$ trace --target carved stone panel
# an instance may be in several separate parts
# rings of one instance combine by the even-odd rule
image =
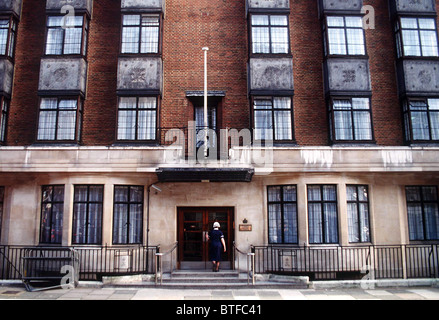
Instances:
[[[278,59],[272,58],[251,58],[249,63],[250,87],[250,91],[254,90],[267,91],[294,91],[293,70],[293,63],[291,58],[282,58]]]
[[[79,91],[85,94],[86,84],[87,64],[84,59],[80,58],[52,59],[45,58],[41,60],[39,84],[39,90],[44,91]]]
[[[0,59],[0,92],[2,93],[11,94],[12,90],[13,74],[13,65],[9,60],[5,59]]]
[[[403,75],[405,91],[408,93],[439,93],[439,61],[407,60],[403,61],[403,69],[404,75]]]
[[[92,10],[92,6],[93,0],[46,0],[46,10],[57,10],[61,12],[62,13],[66,13],[61,11],[61,9],[65,6],[71,6],[76,10],[84,10],[91,14]]]
[[[136,10],[136,9],[140,10],[145,9],[158,9],[162,10],[165,0],[122,0],[121,4],[121,8],[124,9]]]
[[[119,58],[118,69],[118,81],[117,90],[144,90],[161,91],[163,74],[161,57],[143,57],[141,58]]]
[[[289,0],[248,0],[248,8],[251,9],[261,9],[259,8],[268,9],[289,9]]]
[[[406,13],[410,12],[415,13],[425,12],[434,13],[436,12],[435,4],[435,0],[391,0],[391,6],[396,12],[397,13]]]
[[[327,91],[370,91],[371,89],[369,67],[368,59],[328,59],[326,62]]]
[[[327,11],[331,11],[335,10],[342,11],[360,11],[363,5],[363,0],[321,0],[319,1],[320,5],[320,9],[322,12]]]
[[[11,12],[12,12],[20,16],[21,12],[21,10],[22,0],[0,0],[0,11]]]

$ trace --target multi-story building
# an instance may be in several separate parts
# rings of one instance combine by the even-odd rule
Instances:
[[[220,221],[229,250],[223,255],[225,269],[244,257],[233,256],[233,244],[243,252],[254,250],[258,272],[287,272],[324,278],[351,276],[368,264],[380,270],[382,277],[438,276],[439,204],[439,59],[437,18],[439,0],[376,0],[230,0],[226,1],[138,0],[46,0],[0,0],[0,77],[1,81],[0,150],[0,237],[4,255],[15,246],[74,247],[88,254],[97,248],[116,249],[119,258],[126,255],[123,265],[110,272],[136,272],[132,252],[161,244],[163,251],[176,245],[177,268],[203,268],[208,260],[208,245],[204,237],[214,221]]]

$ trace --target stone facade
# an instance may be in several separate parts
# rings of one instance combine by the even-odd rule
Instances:
[[[233,239],[240,250],[249,250],[251,245],[268,245],[270,228],[267,186],[297,185],[297,218],[298,242],[292,245],[320,246],[310,243],[307,185],[336,185],[337,226],[339,241],[330,246],[393,245],[419,243],[410,239],[405,186],[439,186],[439,149],[436,142],[404,146],[404,129],[400,97],[406,95],[437,96],[439,81],[436,59],[397,59],[394,44],[394,32],[388,16],[408,13],[428,15],[436,11],[439,1],[391,1],[390,12],[386,0],[355,1],[330,0],[300,1],[236,0],[226,2],[171,0],[38,1],[0,1],[0,10],[13,12],[20,17],[14,60],[0,59],[0,91],[10,102],[6,142],[0,149],[0,185],[5,191],[0,245],[39,245],[42,219],[42,187],[50,185],[64,186],[62,246],[72,246],[74,189],[78,185],[103,185],[102,245],[112,246],[115,204],[115,186],[143,186],[142,245],[161,245],[163,252],[177,241],[181,226],[177,217],[179,208],[233,208]],[[196,162],[188,158],[183,145],[202,141],[188,135],[188,122],[193,124],[203,96],[203,51],[208,45],[208,104],[216,110],[216,129],[243,130],[250,135],[254,127],[255,117],[252,103],[255,98],[291,97],[292,127],[296,138],[294,142],[266,145],[254,140],[252,145],[231,146],[228,139],[217,144],[226,147],[222,158]],[[334,146],[329,140],[328,101],[335,97],[345,97],[351,95],[371,98],[371,116],[375,139],[366,145],[352,142]],[[343,14],[360,15],[363,4],[375,8],[376,29],[365,31],[366,55],[359,57],[325,56],[322,23],[326,15]],[[81,123],[81,139],[73,144],[54,143],[49,145],[36,145],[40,98],[58,96],[77,96],[84,106],[77,118]],[[49,57],[43,54],[46,38],[46,17],[67,5],[72,5],[76,11],[89,19],[86,55]],[[118,120],[122,117],[118,103],[120,97],[157,98],[156,141],[117,141]],[[253,14],[282,14],[288,17],[290,51],[281,55],[250,53],[249,18]],[[122,14],[138,14],[160,16],[159,52],[150,54],[121,53]],[[349,215],[346,191],[348,185],[368,185],[371,241],[358,244],[349,242]],[[161,168],[211,172],[239,169],[254,173],[250,182],[175,181],[160,182],[156,171]],[[245,220],[252,225],[251,231],[241,231],[238,226]],[[279,110],[273,110],[271,126],[281,118]],[[124,129],[138,129],[140,125],[126,122]],[[150,189],[155,182],[161,191]],[[142,108],[131,111],[141,113]]]

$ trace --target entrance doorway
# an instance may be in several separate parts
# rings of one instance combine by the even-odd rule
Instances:
[[[221,227],[220,230],[224,233],[227,251],[222,253],[221,269],[231,269],[231,264],[234,235],[234,213],[233,208],[225,207],[204,207],[200,208],[194,207],[190,208],[178,208],[178,235],[179,247],[178,258],[180,269],[207,269],[211,268],[211,263],[209,259],[209,241],[206,240],[206,236],[213,227],[213,222],[219,222]]]

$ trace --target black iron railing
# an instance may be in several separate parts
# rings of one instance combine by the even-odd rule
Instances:
[[[229,160],[229,149],[240,146],[250,146],[253,142],[253,133],[251,129],[245,128],[208,128],[192,126],[193,127],[171,128],[162,127],[158,129],[157,143],[163,146],[172,147],[170,150],[174,149],[174,157],[187,160],[199,160],[207,156],[203,151],[207,141],[208,152],[207,157],[213,159]]]
[[[408,245],[378,246],[374,245],[366,246],[344,247],[283,246],[277,245],[253,246],[251,251],[255,253],[255,273],[274,273],[309,276],[311,280],[348,279],[361,279],[367,277],[371,279],[433,278],[439,277],[439,245],[433,244],[431,245]]]
[[[79,259],[79,280],[99,280],[102,276],[109,275],[149,274],[155,273],[155,253],[159,252],[159,246],[148,247],[139,245],[140,246],[118,247],[110,246],[88,247],[66,247],[66,249],[73,249],[78,253]],[[10,246],[0,246],[0,279],[13,280],[21,280],[23,277],[23,259],[27,250],[31,249],[30,247]],[[56,249],[48,252],[57,253]]]
[[[348,279],[384,279],[439,278],[439,244],[430,244],[429,245],[349,246],[350,247],[336,246],[328,247],[272,245],[258,246],[252,246],[251,251],[254,255],[254,267],[255,273],[275,273],[295,275],[308,275],[311,280]],[[154,274],[156,269],[155,263],[156,253],[160,252],[160,246],[147,247],[139,245],[126,247],[103,246],[97,247],[70,247],[79,254],[79,280],[97,280],[106,275]],[[22,280],[23,258],[29,247],[9,246],[0,246],[0,279]]]

